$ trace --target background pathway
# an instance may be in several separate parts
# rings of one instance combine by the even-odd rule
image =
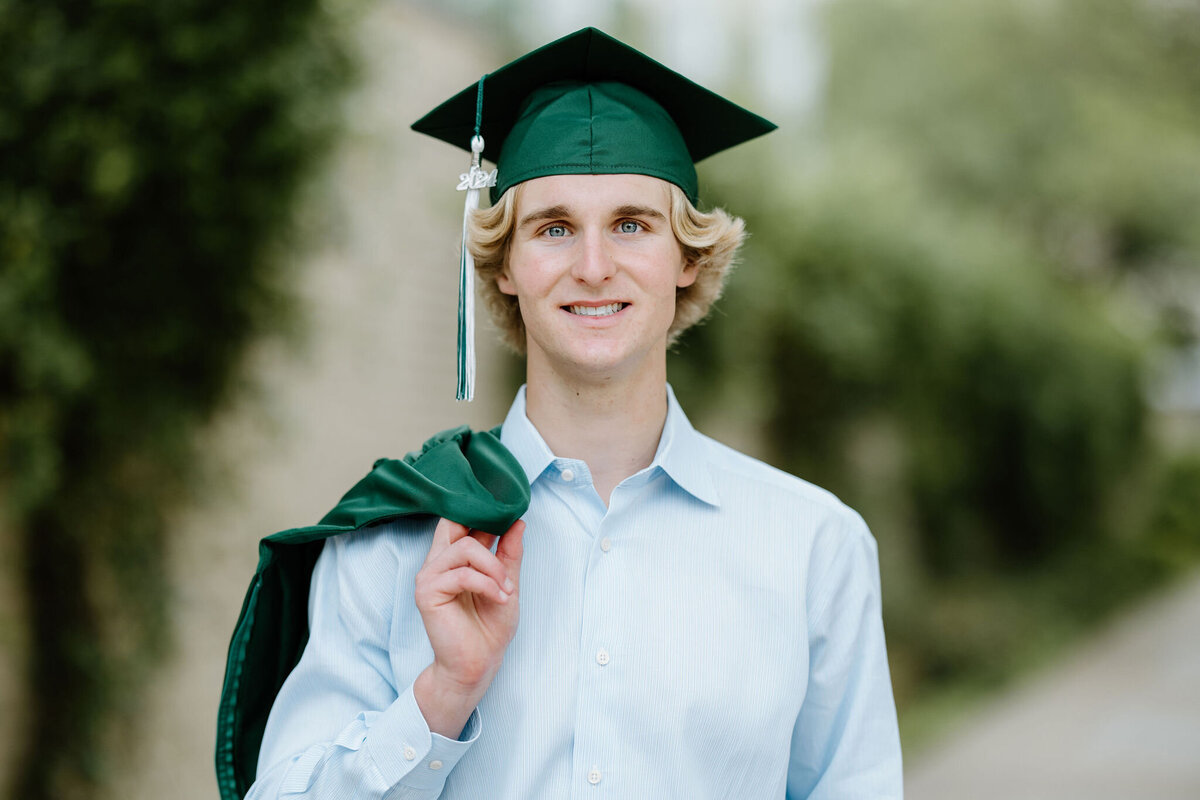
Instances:
[[[906,778],[906,800],[1200,800],[1200,577],[1195,576],[1122,617],[1063,662],[997,700],[948,738],[909,766]]]

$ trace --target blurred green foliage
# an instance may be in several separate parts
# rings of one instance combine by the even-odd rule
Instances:
[[[4,528],[22,536],[29,625],[29,729],[22,734],[26,766],[13,796],[25,798],[91,798],[99,794],[148,667],[165,644],[165,537],[168,513],[186,493],[196,454],[195,432],[226,397],[241,352],[256,335],[277,328],[287,316],[287,249],[298,191],[334,130],[336,94],[350,76],[335,4],[293,0],[263,6],[203,0],[169,2],[0,0],[0,264],[0,453]]]
[[[1166,352],[1196,343],[1200,300],[1200,116],[1200,6],[1119,0],[1054,0],[998,3],[982,0],[865,0],[825,6],[830,63],[825,99],[806,125],[775,133],[757,177],[707,170],[708,194],[747,219],[752,239],[714,323],[691,332],[672,359],[672,379],[688,398],[704,398],[715,370],[736,381],[736,389],[712,393],[699,414],[718,421],[732,410],[757,424],[769,461],[833,490],[864,512],[880,540],[889,646],[901,710],[941,686],[961,698],[964,687],[993,685],[1198,556],[1200,475],[1194,459],[1167,463],[1152,435],[1147,378]]]
[[[1158,483],[1159,488],[1151,511],[1146,544],[1150,553],[1161,562],[1170,565],[1184,565],[1200,562],[1200,452],[1189,452],[1172,459],[1166,464]]]

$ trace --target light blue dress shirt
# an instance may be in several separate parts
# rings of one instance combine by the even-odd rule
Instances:
[[[250,798],[438,798],[457,800],[549,798],[818,799],[901,798],[901,756],[881,620],[876,544],[859,515],[823,490],[752,459],[695,432],[667,387],[670,410],[653,464],[617,485],[607,509],[594,489],[586,462],[555,457],[526,416],[523,388],[503,425],[502,440],[526,471],[532,487],[521,576],[520,623],[500,671],[457,741],[430,732],[413,697],[412,683],[434,657],[413,599],[413,582],[431,544],[432,522],[403,521],[329,539],[316,566],[309,602],[311,637],[304,655],[274,702]]]

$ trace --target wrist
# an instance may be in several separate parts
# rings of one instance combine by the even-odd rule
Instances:
[[[489,670],[478,681],[464,682],[451,675],[435,661],[418,676],[414,684],[414,698],[431,731],[447,738],[458,739],[472,713],[490,684],[496,670]]]

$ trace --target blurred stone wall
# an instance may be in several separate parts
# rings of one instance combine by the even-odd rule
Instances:
[[[182,514],[172,539],[174,650],[155,684],[148,687],[148,711],[140,740],[130,743],[135,770],[122,777],[115,796],[140,800],[216,798],[213,762],[215,719],[228,641],[257,560],[256,541],[270,532],[316,522],[380,456],[400,457],[438,430],[464,423],[486,427],[501,421],[510,399],[492,329],[481,318],[478,398],[471,406],[454,402],[458,248],[463,195],[454,188],[470,156],[407,129],[413,120],[493,66],[494,56],[474,35],[429,12],[383,1],[368,10],[359,30],[364,75],[360,87],[347,100],[348,130],[330,166],[329,179],[307,213],[308,223],[321,233],[323,243],[295,269],[308,320],[301,347],[265,346],[250,359],[248,398],[204,433],[204,446],[217,462],[201,505]]]

